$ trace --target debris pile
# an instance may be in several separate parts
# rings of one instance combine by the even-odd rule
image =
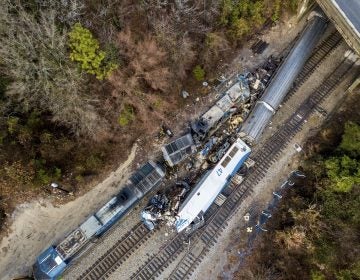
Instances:
[[[238,110],[241,105],[247,101],[250,97],[250,91],[249,86],[247,81],[243,75],[237,75],[231,82],[231,87],[225,91],[215,104],[197,120],[191,123],[191,129],[192,129],[195,142],[199,142],[203,140],[208,136],[212,134],[216,129],[220,123],[227,119]]]
[[[217,102],[211,107],[198,119],[190,124],[191,131],[184,135],[173,140],[162,147],[163,156],[170,169],[169,173],[176,171],[172,179],[176,179],[180,172],[184,172],[188,178],[196,178],[199,173],[209,169],[215,164],[219,162],[229,148],[236,140],[242,124],[274,75],[279,64],[281,61],[270,57],[266,62],[253,71],[234,75],[230,78],[220,77],[219,81],[225,89],[220,91],[223,92],[216,97]],[[179,182],[175,186],[163,193],[158,193],[150,200],[148,204],[141,213],[141,219],[148,228],[152,230],[159,224],[164,223],[169,226],[173,226],[179,211],[179,207],[184,200],[186,195],[190,190],[190,186],[185,182]],[[205,221],[200,217],[189,227],[191,232],[202,226]],[[239,172],[242,178],[254,163],[249,164],[245,164]],[[169,137],[174,136],[167,127],[163,129]],[[257,48],[264,48],[265,44],[260,42]],[[183,91],[182,94],[184,98],[188,97],[187,92]]]
[[[165,193],[158,193],[150,199],[149,204],[145,207],[141,213],[141,219],[146,226],[147,226],[149,230],[153,230],[158,223],[164,222],[170,226],[174,223],[176,214],[179,208],[180,204],[190,189],[189,184],[184,181],[176,183],[176,185]]]
[[[269,83],[277,68],[280,63],[280,60],[276,59],[271,56],[270,56],[268,60],[262,65],[254,71],[250,73],[247,73],[246,77],[248,81],[250,87],[252,102],[256,101],[254,100],[258,98],[259,98],[261,94]]]

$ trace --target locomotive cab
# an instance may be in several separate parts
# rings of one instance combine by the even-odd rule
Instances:
[[[33,275],[35,279],[40,280],[54,280],[58,278],[65,269],[68,264],[64,261],[56,250],[54,246],[51,246],[37,257],[36,262],[33,267]]]

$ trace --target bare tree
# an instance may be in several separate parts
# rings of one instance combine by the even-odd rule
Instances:
[[[101,121],[94,108],[92,99],[85,93],[86,87],[86,81],[82,73],[70,62],[67,50],[67,30],[65,26],[60,27],[57,23],[59,16],[69,23],[78,16],[80,7],[74,1],[62,1],[70,3],[61,7],[51,4],[46,7],[40,5],[36,13],[30,12],[18,1],[3,0],[0,16],[1,35],[0,44],[0,55],[2,64],[13,81],[7,89],[6,93],[10,100],[21,104],[21,108],[26,111],[34,109],[51,113],[55,121],[67,126],[77,135],[85,135],[95,137]]]
[[[130,30],[127,29],[118,35],[118,41],[121,51],[122,56],[126,57],[127,62],[127,69],[123,69],[118,73],[117,78],[122,80],[123,88],[126,92],[131,93],[134,89],[138,89],[140,87],[141,81],[146,83],[153,90],[167,91],[170,87],[172,76],[166,65],[167,58],[167,54],[157,43],[154,39],[148,36],[141,40],[137,41],[134,39]],[[129,74],[124,74],[124,71]]]

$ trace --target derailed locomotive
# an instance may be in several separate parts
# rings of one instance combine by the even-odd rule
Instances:
[[[39,280],[52,279],[57,279],[71,263],[94,238],[98,238],[103,234],[131,209],[146,193],[161,182],[165,175],[163,168],[152,161],[149,161],[132,175],[127,184],[118,194],[113,197],[102,207],[98,211],[92,215],[76,229],[68,235],[57,245],[51,246],[41,253],[37,258],[33,268],[33,272],[34,278]]]

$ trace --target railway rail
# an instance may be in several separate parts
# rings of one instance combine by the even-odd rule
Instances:
[[[270,166],[274,164],[290,141],[301,129],[306,119],[314,112],[316,108],[333,90],[349,72],[352,68],[354,64],[344,59],[338,67],[325,79],[323,84],[317,88],[311,96],[307,98],[277,132],[267,140],[263,146],[254,153],[253,158],[257,163],[241,185],[230,184],[230,193],[224,204],[215,211],[204,227],[198,232],[194,234],[191,248],[180,260],[175,268],[172,272],[169,278],[173,280],[188,279],[199,264],[215,243],[220,235],[227,225],[227,221],[235,214],[238,207],[252,191],[252,187],[256,185],[265,175]],[[171,240],[166,246],[166,248],[173,248],[172,253],[170,258],[166,258],[163,250],[150,257],[138,271],[132,275],[131,279],[153,279],[161,273],[179,254],[185,250],[185,243],[180,247],[178,242],[175,246]],[[186,239],[182,236],[183,241]]]
[[[206,214],[208,222],[204,227],[193,235],[193,239],[200,239],[205,244],[210,245],[215,243],[216,239],[220,233],[218,228],[226,226],[226,221],[234,209],[234,205],[242,202],[251,191],[249,186],[254,185],[265,175],[266,171],[281,152],[276,153],[273,149],[275,145],[281,145],[284,141],[284,135],[289,138],[288,131],[294,129],[290,127],[284,127],[285,134],[272,139],[273,143],[271,146],[265,144],[261,153],[257,152],[252,158],[256,161],[264,160],[261,165],[257,165],[240,187],[233,183],[228,186],[223,192],[228,198],[221,207],[213,204]],[[139,247],[153,234],[142,223],[138,223],[135,227],[124,235],[115,244],[78,278],[90,280],[95,279],[106,279]],[[165,247],[163,255],[155,256],[151,256],[141,269],[134,274],[131,278],[149,279],[158,273],[162,271],[161,267],[165,267],[167,261],[172,260],[184,250],[184,243],[187,238],[183,235],[178,235]],[[293,94],[307,79],[341,41],[341,37],[338,32],[334,32],[325,39],[315,50],[313,54],[306,63],[296,82],[296,86],[291,90],[289,94]],[[177,275],[184,275],[179,271],[185,271],[187,266],[190,262],[188,256],[184,261],[184,266],[180,265],[172,274],[171,279],[180,279]],[[204,249],[200,255],[205,254],[208,250]],[[194,254],[195,263],[199,262]],[[189,267],[188,273],[193,270]],[[274,156],[272,161],[270,156]],[[149,269],[149,273],[145,272]]]
[[[143,243],[155,232],[153,231],[149,231],[143,223],[140,222],[137,224],[119,240],[103,255],[77,279],[88,280],[96,280],[105,279],[113,272]]]

